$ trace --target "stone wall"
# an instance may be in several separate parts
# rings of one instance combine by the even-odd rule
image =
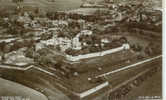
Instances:
[[[103,51],[101,52],[91,53],[83,55],[74,56],[68,55],[66,55],[66,59],[70,61],[78,61],[84,59],[96,57],[100,56],[104,56],[105,55],[114,53],[119,51],[126,50],[130,49],[130,48],[129,44],[123,44],[123,45],[117,48],[112,49]]]
[[[78,94],[79,97],[82,98],[86,97],[87,96],[96,92],[105,87],[109,85],[109,82],[105,82],[95,87],[84,92]]]

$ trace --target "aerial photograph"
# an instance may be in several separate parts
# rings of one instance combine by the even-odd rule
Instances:
[[[163,36],[162,31],[162,15],[163,11],[162,4],[162,0],[0,0],[0,100],[163,100],[162,89],[162,39]]]

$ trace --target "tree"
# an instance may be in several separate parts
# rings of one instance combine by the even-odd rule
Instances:
[[[12,0],[13,3],[17,3],[22,2],[25,0]]]
[[[3,42],[0,43],[0,51],[4,51],[3,50],[5,46],[6,44],[7,46],[7,43],[3,41]]]
[[[133,50],[138,52],[142,51],[143,47],[139,44],[135,44],[132,46]]]
[[[35,12],[36,15],[39,14],[39,10],[40,12],[39,8],[36,8],[34,12]]]
[[[24,1],[25,0],[13,0],[11,1],[17,5],[17,9],[20,13],[20,4],[18,4]]]
[[[47,50],[49,49],[43,48],[39,50],[38,49],[37,53],[42,56],[45,56],[49,53],[51,53]]]
[[[127,43],[128,41],[126,37],[121,37],[120,39],[121,43]]]
[[[25,52],[25,56],[31,58],[35,57],[34,56],[34,48],[30,48]]]
[[[3,49],[4,54],[5,53],[9,53],[11,49],[11,46],[9,45],[5,45]]]
[[[0,45],[0,56],[2,57],[2,61],[5,60],[5,54],[6,52],[4,50],[5,46],[7,45],[6,42],[1,42]]]
[[[49,57],[45,56],[39,56],[38,60],[39,64],[42,64],[47,65],[51,64],[51,61]]]

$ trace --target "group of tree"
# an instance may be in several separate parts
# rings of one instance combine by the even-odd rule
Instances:
[[[137,52],[142,52],[140,51],[144,48],[139,44],[138,43],[136,44],[131,45],[131,47],[133,50]]]
[[[7,53],[18,50],[19,49],[25,47],[31,48],[33,46],[34,42],[33,40],[29,41],[25,40],[23,42],[19,42],[17,41],[13,42],[13,44],[8,43],[4,42],[1,42],[0,45],[0,51],[1,51],[5,53]]]
[[[157,44],[150,42],[152,43],[150,43],[146,46],[144,51],[147,55],[151,56],[155,55],[160,54],[162,53],[162,49],[161,45]]]
[[[13,3],[19,3],[25,1],[23,0],[12,0]]]

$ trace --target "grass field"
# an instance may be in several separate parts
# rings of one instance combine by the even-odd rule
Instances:
[[[143,83],[141,86],[136,88],[129,92],[129,94],[123,99],[126,100],[137,100],[138,98],[147,96],[150,97],[150,98],[156,96],[161,98],[157,98],[160,99],[162,98],[162,72],[160,71],[158,72],[153,76],[146,81],[144,82]],[[145,100],[143,99],[138,99],[141,100]]]
[[[26,7],[38,7],[42,9],[51,10],[57,11],[58,9],[58,11],[61,10],[67,10],[76,9],[80,7],[82,3],[82,0],[55,0],[55,2],[49,2],[46,0],[24,0],[24,2],[20,3],[22,5]],[[0,8],[9,6],[14,6],[17,4],[12,3],[11,0],[0,0],[0,4],[1,6]],[[103,1],[101,0],[91,0],[94,1]]]
[[[47,100],[47,98],[42,94],[34,90],[19,84],[6,80],[0,78],[0,96],[14,96],[12,97],[16,96],[20,96],[24,98],[30,98],[30,100]]]

